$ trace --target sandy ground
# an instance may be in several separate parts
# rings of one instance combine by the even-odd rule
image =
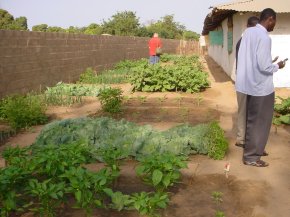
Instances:
[[[210,72],[211,88],[200,94],[172,93],[131,93],[131,85],[121,85],[125,93],[130,99],[125,103],[123,113],[118,118],[123,118],[141,124],[150,124],[159,130],[164,130],[181,123],[188,122],[192,125],[217,119],[224,130],[230,144],[229,150],[224,160],[218,161],[212,160],[204,156],[191,156],[188,169],[182,171],[183,175],[182,183],[171,189],[171,201],[169,207],[161,212],[161,216],[205,217],[214,216],[215,210],[219,209],[223,211],[227,217],[290,217],[290,158],[289,135],[290,127],[272,127],[270,137],[266,148],[270,155],[264,158],[271,165],[266,168],[259,168],[242,165],[242,149],[235,146],[236,122],[236,116],[237,106],[234,85],[219,66],[210,57],[205,57],[203,61],[206,69]],[[71,118],[90,115],[96,115],[101,105],[93,99],[88,99],[85,104],[66,108],[49,108],[48,114],[55,119]],[[120,190],[130,192],[144,188],[134,175],[135,162],[125,162],[122,169],[122,175],[116,187]],[[0,147],[0,151],[10,144],[23,146],[30,145],[42,129],[42,126],[37,126],[10,139],[6,145]],[[137,212],[116,212],[101,210],[95,210],[92,216],[138,216]],[[211,198],[212,191],[218,191],[223,193],[223,202],[220,207],[216,207]],[[67,210],[63,216],[85,216],[82,211]],[[290,97],[290,89],[277,89],[275,94],[284,97]],[[224,167],[226,163],[230,163],[230,170],[228,179],[224,173]],[[0,159],[0,167],[4,161]],[[140,97],[146,95],[146,99]],[[92,170],[97,166],[93,165]]]

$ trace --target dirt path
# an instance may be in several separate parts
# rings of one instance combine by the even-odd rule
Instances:
[[[268,168],[256,168],[242,165],[242,149],[234,146],[236,130],[236,96],[233,84],[220,67],[210,57],[205,57],[203,61],[205,66],[210,73],[211,88],[200,94],[172,93],[130,93],[130,85],[121,85],[125,93],[130,99],[124,106],[124,111],[121,117],[139,124],[152,124],[156,129],[164,130],[181,123],[188,122],[192,125],[217,119],[225,132],[230,144],[229,150],[224,160],[220,161],[215,161],[203,156],[191,156],[189,164],[189,168],[183,171],[184,178],[181,184],[171,190],[171,202],[168,208],[162,212],[162,216],[205,217],[213,216],[217,208],[211,198],[211,192],[216,191],[222,192],[224,201],[221,206],[227,217],[290,217],[290,170],[288,165],[290,165],[289,127],[272,127],[267,149],[270,155],[264,159],[271,164]],[[57,119],[70,118],[92,115],[100,109],[100,104],[94,100],[89,100],[85,105],[66,108],[50,108],[48,112],[51,116]],[[134,175],[134,163],[128,162],[124,166],[118,189],[129,192],[141,185]],[[30,131],[21,133],[9,140],[9,144],[24,146],[31,144],[43,127],[39,126]],[[116,212],[95,210],[93,216],[139,216],[134,212]],[[275,94],[285,97],[290,96],[290,91],[286,89],[278,89]],[[65,216],[84,216],[84,212],[76,211],[68,211]],[[228,179],[224,173],[224,164],[229,162],[231,166]]]

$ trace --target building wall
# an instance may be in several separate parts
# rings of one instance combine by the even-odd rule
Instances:
[[[215,45],[214,46],[208,45],[208,54],[222,67],[229,77],[233,80],[235,80],[235,72],[236,64],[235,60],[236,52],[236,44],[240,38],[243,32],[246,28],[246,25],[248,17],[253,16],[255,15],[251,13],[243,14],[242,14],[237,13],[233,15],[233,51],[230,53],[228,52],[227,47],[228,40],[227,36],[228,28],[227,23],[227,19],[222,22],[223,36],[224,45],[223,46],[219,46]]]
[[[122,60],[131,59],[148,58],[148,42],[149,38],[135,37],[107,36],[86,35],[82,34],[54,33],[0,30],[0,98],[6,95],[17,93],[24,93],[33,90],[43,89],[47,86],[55,85],[58,81],[69,82],[73,82],[78,80],[80,74],[88,67],[92,67],[97,71],[112,67],[116,63]],[[163,39],[163,51],[167,53],[182,54],[188,54],[199,53],[200,51],[198,42],[188,42],[177,40]]]
[[[215,45],[211,46],[208,42],[208,53],[224,70],[231,79],[235,81],[236,62],[235,58],[236,54],[235,47],[243,32],[246,28],[247,20],[250,16],[260,16],[256,13],[237,13],[233,15],[233,51],[230,53],[228,53],[227,48],[227,33],[228,29],[227,24],[227,19],[223,21],[221,25],[223,30],[223,34],[224,46],[219,46]],[[277,14],[277,23],[274,31],[269,34],[272,39],[272,57],[279,56],[281,60],[287,57],[290,57],[289,53],[290,47],[290,31],[289,24],[290,14]],[[290,79],[289,72],[290,68],[289,66],[290,60],[287,66],[283,69],[274,74],[274,85],[277,87],[290,87]]]

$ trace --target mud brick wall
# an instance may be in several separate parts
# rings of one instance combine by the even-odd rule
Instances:
[[[0,30],[0,98],[10,94],[19,93],[25,93],[32,90],[42,90],[49,86],[54,86],[58,81],[69,82],[73,82],[78,80],[79,76],[87,67],[91,67],[98,71],[112,67],[116,63],[122,60],[129,59],[138,59],[144,57],[148,57],[148,42],[149,38],[135,37],[107,36],[86,35],[82,34],[54,33],[49,33],[22,31]],[[181,54],[199,53],[199,45],[195,42],[185,42],[177,40],[167,40],[163,39],[163,51],[167,53]]]

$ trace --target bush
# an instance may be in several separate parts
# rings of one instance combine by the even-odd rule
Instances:
[[[181,91],[193,93],[194,92],[199,92],[210,86],[208,79],[208,75],[206,72],[202,71],[202,67],[199,61],[198,56],[193,56],[191,57],[179,57],[173,58],[173,64],[164,65],[158,64],[152,65],[148,63],[143,63],[133,69],[130,77],[130,81],[133,86],[133,90],[138,91],[148,92],[169,91]],[[172,57],[168,57],[163,60],[167,61]]]
[[[121,106],[123,97],[122,96],[122,90],[119,88],[104,88],[106,89],[102,89],[99,94],[98,97],[101,103],[102,109],[106,112],[112,113],[116,113],[121,111]]]
[[[80,83],[84,83],[91,84],[96,83],[97,77],[96,79],[96,75],[93,70],[93,69],[89,67],[89,68],[86,69],[85,72],[80,75],[79,81]]]
[[[24,96],[18,95],[4,98],[0,104],[0,114],[3,119],[8,121],[12,128],[17,129],[28,127],[33,125],[42,124],[46,123],[48,119],[45,113],[46,108],[43,102],[39,96],[31,94]]]

